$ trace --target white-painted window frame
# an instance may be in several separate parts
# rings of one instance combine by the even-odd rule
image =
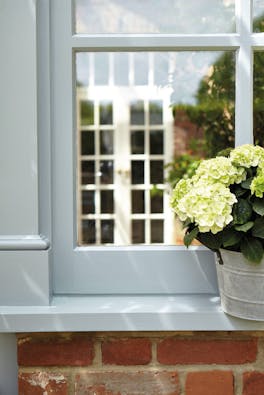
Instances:
[[[0,332],[55,330],[172,330],[262,329],[264,324],[249,324],[224,316],[219,307],[212,253],[203,247],[189,249],[168,246],[75,248],[74,206],[74,169],[75,158],[72,84],[73,80],[72,59],[74,50],[132,50],[235,50],[237,54],[236,75],[236,144],[251,143],[253,136],[252,91],[253,51],[264,50],[264,34],[251,34],[251,2],[247,0],[238,0],[237,15],[237,33],[216,35],[151,35],[94,37],[83,35],[77,37],[68,30],[72,23],[68,7],[61,7],[61,0],[24,0],[20,3],[3,0],[6,12],[0,17],[1,37],[7,51],[1,77],[1,101],[4,111],[0,121],[3,140],[0,172],[2,183],[0,213],[1,218],[0,255]],[[66,41],[59,50],[53,36],[54,13],[58,12],[66,23],[62,23],[60,34],[65,33]],[[66,231],[57,227],[66,208],[71,208]],[[56,95],[61,89],[65,94],[65,105],[58,106]],[[65,143],[60,151],[61,137],[59,130],[69,130],[65,134]],[[17,54],[20,55],[19,70],[21,74],[17,75]],[[19,110],[14,117],[14,105]],[[23,193],[14,187],[21,185]],[[58,56],[61,49],[64,56]]]

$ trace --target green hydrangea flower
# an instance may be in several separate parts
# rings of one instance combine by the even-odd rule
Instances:
[[[171,206],[175,209],[177,206],[179,201],[188,193],[192,186],[192,182],[191,179],[181,179],[176,185],[173,191],[171,201]]]
[[[261,171],[258,171],[258,173],[256,177],[255,176],[250,186],[251,192],[251,193],[256,195],[256,197],[262,198],[264,193],[264,169],[261,173]]]
[[[186,194],[182,194],[182,197],[174,202],[173,208],[180,220],[184,221],[188,218],[198,226],[200,232],[208,232],[217,233],[220,231],[233,220],[232,214],[232,206],[237,200],[234,194],[231,193],[227,187],[221,183],[208,184],[206,181],[202,182],[201,179],[198,184],[192,187]]]
[[[231,151],[230,156],[231,162],[237,166],[242,166],[246,168],[254,167],[258,166],[259,163],[264,160],[264,150],[262,147],[258,146],[254,146],[249,144],[245,144],[245,145],[240,146]]]
[[[199,182],[199,180],[207,181],[210,183],[214,182],[218,182],[222,183],[227,186],[234,183],[240,183],[246,179],[246,170],[242,167],[238,167],[234,166],[229,158],[219,156],[215,158],[202,161],[195,173],[194,180],[195,182]]]

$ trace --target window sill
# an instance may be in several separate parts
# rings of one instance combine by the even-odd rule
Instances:
[[[0,306],[0,332],[38,332],[61,331],[178,331],[200,331],[209,330],[213,331],[252,330],[264,330],[264,322],[248,321],[229,316],[221,311],[219,296],[204,294],[186,295],[144,296],[54,296],[50,306]]]

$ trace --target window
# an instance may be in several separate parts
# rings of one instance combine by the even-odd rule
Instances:
[[[170,1],[158,2],[149,0],[145,2],[65,0],[63,10],[59,1],[51,1],[52,118],[53,176],[53,237],[54,289],[56,293],[214,293],[214,285],[204,277],[204,268],[211,267],[212,254],[200,246],[187,251],[175,241],[173,234],[175,228],[164,181],[166,163],[173,157],[175,145],[179,148],[184,138],[175,139],[175,130],[183,137],[184,106],[204,105],[207,96],[209,106],[224,101],[221,92],[225,92],[225,99],[232,111],[225,111],[226,122],[235,133],[236,145],[252,141],[252,84],[253,78],[252,49],[261,48],[261,39],[251,34],[251,3],[246,0]],[[175,124],[172,107],[176,104],[183,109],[181,124]],[[207,81],[202,101],[202,81]],[[214,138],[220,140],[220,131]],[[198,260],[199,265],[192,263]]]

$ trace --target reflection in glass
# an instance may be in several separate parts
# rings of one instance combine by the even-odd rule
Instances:
[[[163,211],[163,193],[162,191],[158,191],[152,196],[151,197],[151,213],[162,213]]]
[[[107,124],[111,124],[113,123],[112,104],[111,102],[101,102],[100,105],[99,109],[100,117],[100,124],[103,125]]]
[[[234,31],[235,5],[235,0],[161,0],[136,0],[124,2],[124,0],[76,0],[76,32],[92,34],[101,33],[189,33],[226,33]]]
[[[150,182],[153,184],[162,184],[164,180],[164,166],[163,161],[151,161],[150,164]]]
[[[197,157],[212,157],[220,150],[234,146],[235,93],[235,52],[230,51],[140,52],[80,52],[76,54],[76,145],[79,149],[78,156],[78,173],[76,177],[78,181],[78,226],[80,243],[88,243],[87,229],[82,233],[84,217],[91,222],[84,225],[91,228],[90,241],[96,245],[113,243],[119,245],[141,243],[159,243],[182,244],[182,235],[180,226],[174,221],[165,191],[168,183],[173,186]],[[263,132],[262,121],[264,117],[262,111],[263,105],[262,80],[264,59],[260,51],[255,54],[254,75],[254,138],[258,142]],[[126,8],[128,2],[121,2]],[[104,223],[102,228],[102,221],[113,221]],[[132,9],[136,3],[131,2]]]
[[[163,243],[163,220],[151,220],[151,242],[154,243]]]
[[[253,101],[254,129],[253,127],[254,133],[254,142],[259,145],[264,146],[264,132],[263,134],[264,126],[264,93],[263,89],[264,83],[263,67],[264,63],[264,51],[259,51],[254,53],[253,86]]]
[[[160,101],[151,101],[149,104],[149,121],[151,125],[161,124],[163,123],[162,114],[163,116],[162,106],[162,102]]]
[[[101,184],[112,184],[113,182],[113,161],[111,160],[104,160],[100,161],[100,180]]]
[[[113,191],[111,190],[102,190],[100,193],[101,212],[102,213],[111,213],[111,215],[114,211],[114,206]]]
[[[98,52],[94,54],[94,76],[95,84],[100,86],[101,85],[108,85],[109,81],[109,57],[106,53]]]
[[[81,124],[84,125],[90,125],[94,124],[94,105],[92,101],[87,100],[83,100],[80,104],[81,104]]]
[[[101,223],[101,243],[104,244],[113,243],[114,241],[114,221],[112,220],[102,220]]]
[[[132,184],[144,184],[144,161],[133,161],[131,162],[132,170]]]
[[[91,214],[95,213],[95,203],[94,199],[95,193],[94,191],[82,191],[82,213],[85,214]]]
[[[132,220],[132,244],[136,244],[145,243],[145,225],[144,220]]]
[[[145,194],[143,190],[132,190],[132,212],[133,214],[140,213],[144,213],[145,211]]]
[[[164,153],[163,142],[163,131],[161,130],[154,130],[150,131],[150,154],[162,154]]]
[[[95,144],[94,131],[81,131],[81,154],[84,155],[94,155],[95,153]]]
[[[100,154],[105,155],[109,155],[113,154],[114,150],[113,131],[114,130],[101,130],[100,133]]]
[[[144,131],[131,131],[131,153],[134,154],[143,154],[145,149],[145,144]]]
[[[83,220],[82,223],[82,238],[83,244],[95,244],[96,242],[96,231],[95,220]]]
[[[133,125],[143,125],[145,121],[144,106],[144,102],[142,101],[136,101],[130,104],[130,124]]]
[[[95,162],[93,161],[83,161],[81,166],[82,168],[82,184],[94,184],[95,180]]]
[[[253,0],[253,30],[255,33],[259,33],[264,31],[264,1],[262,0]]]

